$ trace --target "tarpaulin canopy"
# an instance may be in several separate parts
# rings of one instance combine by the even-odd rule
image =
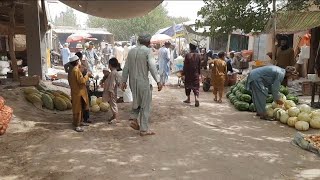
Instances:
[[[310,11],[304,12],[292,11],[288,11],[286,12],[281,12],[277,14],[276,21],[276,31],[277,33],[290,34],[302,31],[310,30],[311,29],[320,26],[320,11]],[[265,29],[266,32],[271,32],[273,23],[272,17],[268,22]]]
[[[176,24],[178,25],[174,25],[160,30],[155,34],[165,34],[171,37],[175,36],[175,35],[179,34],[183,31],[185,30],[184,27],[184,25],[182,24]]]
[[[71,7],[84,13],[99,17],[113,19],[123,19],[137,17],[142,16],[148,13],[162,3],[163,0],[129,0],[123,1],[117,0],[109,0],[105,1],[101,0],[79,0],[75,1],[67,0],[59,0],[63,3]]]

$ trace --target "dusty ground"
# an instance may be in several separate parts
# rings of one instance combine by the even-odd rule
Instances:
[[[165,180],[178,179],[206,180],[219,179],[246,179],[264,180],[269,179],[320,179],[320,158],[313,154],[293,146],[290,142],[296,131],[277,122],[265,122],[254,117],[252,113],[244,112],[237,112],[229,103],[219,104],[212,103],[212,94],[201,92],[201,107],[197,108],[181,103],[184,98],[184,90],[173,87],[167,88],[160,92],[154,92],[153,110],[151,124],[157,135],[152,137],[140,137],[137,132],[129,128],[127,120],[131,104],[120,104],[120,111],[122,122],[117,125],[108,125],[105,121],[106,115],[101,113],[92,115],[95,124],[85,129],[85,133],[76,133],[71,128],[71,112],[60,113],[40,110],[34,107],[24,100],[19,89],[7,90],[1,87],[0,95],[5,97],[8,105],[14,108],[14,117],[6,134],[0,137],[0,179],[108,179],[112,180],[143,179]],[[313,130],[307,133],[314,133],[318,132]]]

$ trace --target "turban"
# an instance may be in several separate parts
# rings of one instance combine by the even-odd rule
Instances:
[[[138,41],[141,42],[149,42],[151,39],[151,35],[149,34],[141,34],[140,36],[139,34]]]

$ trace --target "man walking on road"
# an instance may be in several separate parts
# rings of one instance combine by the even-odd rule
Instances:
[[[132,91],[133,98],[132,117],[129,119],[132,120],[130,126],[136,130],[140,130],[140,136],[151,135],[156,134],[150,130],[148,126],[151,107],[152,95],[152,86],[148,76],[150,71],[153,78],[157,83],[158,87],[158,91],[162,91],[162,85],[160,82],[153,57],[150,48],[148,48],[150,44],[151,35],[144,34],[139,36],[138,40],[140,44],[136,47],[130,50],[128,56],[127,60],[124,67],[122,77],[122,90],[124,91],[128,85],[126,84],[129,75],[129,84]],[[139,125],[138,122],[138,116],[139,118]]]
[[[169,76],[170,70],[170,52],[169,48],[171,45],[171,43],[169,42],[165,42],[165,44],[161,49],[160,47],[159,54],[159,66],[160,82],[165,86]]]
[[[91,42],[90,41],[88,49],[85,50],[84,53],[85,56],[87,61],[88,67],[88,71],[90,71],[92,73],[94,69],[94,67],[97,63],[98,59],[98,57],[96,53],[96,50],[94,48],[94,44],[95,43]]]

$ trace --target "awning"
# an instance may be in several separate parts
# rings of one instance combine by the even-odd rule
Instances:
[[[111,35],[113,34],[109,32],[105,29],[101,28],[78,28],[63,26],[54,26],[53,29],[54,32],[59,34],[61,33],[65,34],[82,33],[97,34],[106,35]]]
[[[113,19],[123,19],[137,17],[142,16],[148,13],[162,3],[163,0],[128,0],[124,1],[118,0],[109,0],[105,1],[101,0],[79,0],[75,1],[69,0],[59,0],[63,3],[75,9],[84,13],[99,17]]]
[[[282,12],[277,14],[276,29],[277,33],[286,34],[290,34],[303,31],[309,30],[316,27],[320,26],[320,11],[296,12],[298,11],[291,11],[287,12]],[[272,17],[268,22],[265,29],[266,32],[271,32],[272,30]]]
[[[171,37],[173,37],[178,34],[182,32],[183,30],[184,32],[184,26],[181,24],[176,24],[178,25],[174,25],[160,30],[155,34],[165,34]]]

